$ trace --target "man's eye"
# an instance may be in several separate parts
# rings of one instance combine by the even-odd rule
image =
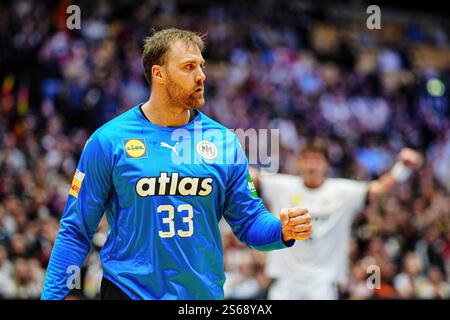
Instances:
[[[193,69],[193,65],[192,64],[188,64],[187,66],[186,64],[186,69],[191,70]]]

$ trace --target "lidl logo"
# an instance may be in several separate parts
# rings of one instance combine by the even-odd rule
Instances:
[[[146,146],[145,139],[130,139],[124,141],[124,146],[127,157],[128,158],[139,158],[146,157],[147,155],[147,151]]]

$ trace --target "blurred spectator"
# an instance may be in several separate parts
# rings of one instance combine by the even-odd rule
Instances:
[[[423,266],[421,261],[417,254],[411,252],[407,253],[403,261],[403,265],[402,272],[394,277],[394,285],[399,294],[401,298],[413,299],[422,298],[428,298],[428,285],[426,277],[423,274]]]
[[[370,288],[367,284],[367,277],[368,275],[366,271],[367,270],[365,261],[359,261],[353,266],[350,279],[347,285],[347,290],[350,298],[355,300],[360,299],[366,299],[370,298],[373,294],[373,288]]]
[[[36,299],[40,298],[42,288],[44,279],[44,274],[37,261],[33,259],[29,260],[26,260],[22,258],[15,259],[15,273],[14,277],[16,281],[16,298],[25,299]]]
[[[0,245],[0,298],[15,298],[15,285],[13,280],[14,268],[13,264],[9,260],[8,254],[6,248]]]

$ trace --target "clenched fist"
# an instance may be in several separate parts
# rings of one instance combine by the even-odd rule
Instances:
[[[312,219],[309,214],[307,209],[295,208],[283,208],[280,213],[280,217],[282,224],[282,231],[283,241],[288,241],[292,239],[299,240],[303,240],[307,239],[311,236],[312,228]]]
[[[416,168],[421,166],[423,162],[423,159],[420,153],[412,149],[408,148],[403,148],[400,152],[398,156],[398,159],[405,165],[411,169],[416,169]]]

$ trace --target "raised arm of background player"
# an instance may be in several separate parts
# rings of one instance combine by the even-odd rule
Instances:
[[[230,166],[226,189],[226,198],[224,206],[223,215],[237,237],[241,241],[251,248],[262,251],[266,251],[285,248],[293,245],[294,240],[305,240],[311,236],[312,226],[312,219],[307,209],[296,208],[284,209],[280,213],[280,219],[276,218],[267,210],[262,201],[256,193],[249,172],[248,161],[236,137],[234,140],[234,146],[229,146],[236,150],[237,159],[235,159],[235,163]]]
[[[412,174],[414,170],[422,165],[423,159],[420,153],[410,148],[403,148],[399,153],[397,157],[397,161],[390,171],[384,174],[379,178],[368,183],[368,196],[369,200],[374,200],[388,192],[398,183],[403,183],[407,181]],[[256,186],[259,186],[259,172],[256,168],[251,168],[250,171],[251,176]]]
[[[403,148],[399,153],[397,157],[397,161],[391,170],[384,174],[376,180],[369,182],[368,190],[368,194],[369,200],[374,200],[378,198],[388,192],[398,183],[403,183],[407,181],[412,174],[414,170],[421,166],[423,161],[422,157],[420,153],[412,149],[408,148]]]

